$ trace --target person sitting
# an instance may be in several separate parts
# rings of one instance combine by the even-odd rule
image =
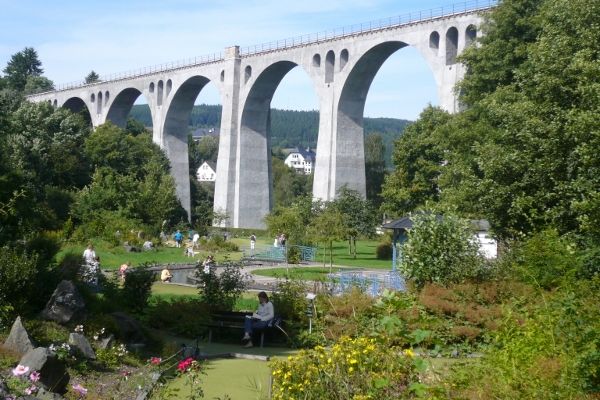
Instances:
[[[247,343],[243,346],[247,348],[253,347],[252,338],[252,334],[254,330],[258,330],[266,328],[275,315],[274,312],[274,305],[270,302],[266,293],[263,291],[258,294],[259,303],[258,310],[250,316],[246,316],[244,330],[244,335],[241,341]]]
[[[164,283],[171,283],[172,279],[172,275],[168,269],[168,268],[165,267],[161,272],[161,281]]]
[[[154,249],[153,243],[149,240],[146,240],[143,244],[142,249],[145,251],[150,251]]]
[[[188,246],[190,247],[186,247],[184,254],[185,256],[190,257],[194,257],[195,253],[194,254],[194,250],[192,246]]]

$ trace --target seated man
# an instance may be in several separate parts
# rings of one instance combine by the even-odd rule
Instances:
[[[186,247],[185,254],[185,256],[190,257],[194,257],[195,255],[193,247]]]
[[[172,279],[172,275],[168,269],[168,268],[165,267],[161,272],[161,281],[165,283],[170,283]]]
[[[267,327],[270,320],[271,320],[275,317],[273,304],[269,300],[267,294],[263,291],[258,294],[259,303],[258,310],[251,316],[246,316],[244,330],[244,334],[242,341],[247,343],[243,346],[246,348],[253,347],[252,338],[253,329],[263,329]]]
[[[148,240],[146,240],[143,244],[142,248],[143,248],[144,251],[148,251],[153,250],[154,247],[152,242]]]

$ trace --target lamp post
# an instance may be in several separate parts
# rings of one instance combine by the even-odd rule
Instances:
[[[306,294],[306,298],[308,302],[306,313],[309,319],[309,334],[313,333],[312,332],[312,321],[314,306],[314,299],[316,298],[316,294],[310,292]]]

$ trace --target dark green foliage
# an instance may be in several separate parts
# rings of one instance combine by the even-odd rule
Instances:
[[[580,270],[578,256],[575,250],[575,245],[559,235],[556,230],[547,230],[534,234],[522,243],[513,247],[514,266],[516,274],[522,280],[534,286],[539,286],[545,289],[549,289],[557,287],[573,276]]]
[[[296,173],[293,168],[286,166],[283,161],[276,157],[272,157],[273,193],[274,203],[276,207],[285,207],[289,206],[298,198],[307,195],[312,192],[312,188],[313,176]]]
[[[390,142],[387,147],[384,145],[382,135],[378,133],[372,133],[365,136],[365,164],[366,186],[366,197],[378,208],[381,204],[381,197],[380,195],[386,172],[386,160],[385,155],[386,149],[390,149],[394,146]]]
[[[423,287],[427,283],[435,283],[443,285],[465,281],[476,277],[483,265],[483,260],[478,251],[478,245],[473,239],[473,234],[469,222],[456,217],[450,214],[446,214],[441,218],[432,213],[420,213],[412,216],[413,226],[408,233],[408,239],[401,247],[402,256],[400,270],[419,287]]]
[[[393,255],[392,248],[392,244],[388,242],[384,242],[386,243],[381,243],[377,245],[376,250],[376,257],[377,259],[386,260],[391,260]]]
[[[36,50],[34,48],[26,47],[21,51],[12,55],[6,67],[3,71],[6,75],[5,79],[6,79],[10,88],[20,91],[24,90],[29,77],[38,77],[43,73],[42,64],[38,57]]]
[[[97,82],[100,80],[100,77],[93,69],[85,78],[84,80],[86,84],[89,84]]]
[[[151,266],[147,264],[143,264],[138,267],[128,270],[122,290],[123,305],[133,311],[140,312],[146,307],[151,291],[152,285],[155,280],[155,273],[147,268]]]
[[[211,311],[232,311],[237,300],[246,288],[248,283],[248,277],[241,272],[240,266],[230,262],[223,264],[223,271],[218,276],[214,268],[210,268],[210,272],[204,273],[202,265],[198,265],[196,271],[196,276],[199,281],[198,287],[203,299],[203,302],[207,304]]]
[[[307,320],[306,314],[308,303],[305,298],[306,294],[306,289],[305,282],[298,280],[286,280],[277,281],[277,290],[271,294],[270,299],[274,306],[275,314],[281,316],[285,321],[287,325],[299,327],[303,325]]]
[[[198,299],[188,298],[165,300],[159,298],[151,301],[145,312],[145,319],[151,327],[187,337],[197,337],[207,328],[202,325],[209,321],[210,315],[208,304]]]

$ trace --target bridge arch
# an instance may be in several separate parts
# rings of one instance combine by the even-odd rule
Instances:
[[[278,87],[283,79],[293,68],[300,67],[309,77],[315,91],[315,83],[313,78],[303,66],[289,60],[279,60],[269,65],[257,75],[241,104],[242,108],[240,123],[239,143],[238,150],[240,154],[238,167],[239,175],[239,186],[234,200],[238,205],[238,211],[234,216],[234,226],[258,227],[264,226],[263,217],[267,215],[273,205],[273,195],[270,146],[270,122],[271,102]]]
[[[131,87],[122,90],[116,95],[109,108],[106,119],[107,120],[122,128],[126,128],[127,119],[136,99],[143,94],[139,89]],[[149,107],[152,115],[154,113],[153,107]],[[106,97],[108,100],[109,94],[107,90]],[[154,119],[154,114],[151,118]]]
[[[79,97],[70,97],[63,103],[61,107],[69,110],[74,113],[78,114],[82,114],[85,120],[91,124],[92,119],[91,118],[91,114],[90,109],[85,101]],[[55,99],[55,106],[58,104]]]

